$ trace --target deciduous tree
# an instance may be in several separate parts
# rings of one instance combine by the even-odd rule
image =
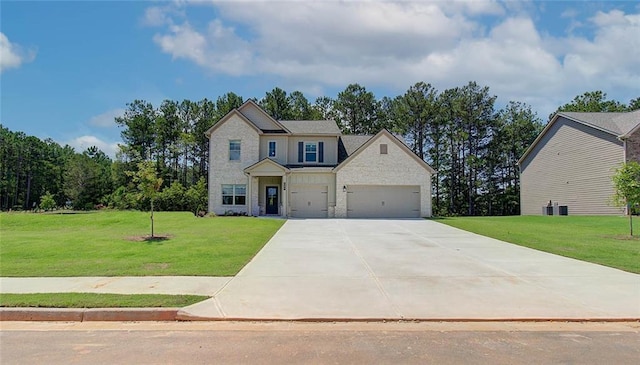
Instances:
[[[138,163],[138,171],[132,174],[134,183],[137,188],[141,198],[146,199],[150,201],[151,211],[150,220],[151,218],[151,238],[154,238],[154,201],[158,192],[162,185],[162,178],[157,176],[156,169],[153,162],[147,160]]]
[[[618,206],[626,206],[629,219],[630,235],[633,236],[633,230],[632,213],[640,204],[640,164],[634,160],[621,165],[616,171],[612,179],[614,184],[615,192],[613,199],[614,204]]]

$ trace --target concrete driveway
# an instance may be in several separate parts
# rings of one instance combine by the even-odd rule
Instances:
[[[185,318],[305,319],[597,319],[640,318],[640,276],[622,271],[525,248],[460,230],[430,220],[367,220],[320,219],[316,220],[289,220],[245,268],[210,300],[185,308],[180,314]]]

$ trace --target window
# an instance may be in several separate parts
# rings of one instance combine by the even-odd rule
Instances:
[[[246,184],[222,184],[222,205],[246,205]]]
[[[380,144],[380,154],[387,154],[387,144]]]
[[[239,140],[230,140],[229,143],[229,160],[232,161],[240,160],[241,152],[241,141]]]
[[[315,162],[317,159],[317,145],[316,143],[312,143],[306,142],[305,145],[305,162]]]
[[[268,156],[271,157],[275,157],[276,155],[276,141],[269,141],[268,144]]]

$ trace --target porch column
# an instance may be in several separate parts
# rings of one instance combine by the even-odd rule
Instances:
[[[247,174],[246,173],[248,182],[247,185],[247,189],[245,193],[246,194],[245,198],[245,202],[247,206],[247,213],[248,217],[253,215],[252,194],[252,182],[253,178],[252,178],[251,174]]]
[[[281,197],[282,203],[282,207],[281,216],[286,217],[288,217],[288,189],[290,188],[287,183],[287,175],[286,173],[282,175],[282,199]]]

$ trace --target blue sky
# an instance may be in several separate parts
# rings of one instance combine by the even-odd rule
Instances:
[[[528,102],[543,119],[558,106],[587,91],[602,90],[611,98],[625,103],[640,95],[640,3],[636,1],[417,1],[315,1],[181,1],[3,1],[0,5],[0,123],[10,129],[72,145],[79,151],[93,144],[113,156],[121,136],[113,121],[133,99],[145,99],[157,106],[163,99],[214,99],[230,90],[246,98],[261,97],[276,86],[290,92],[300,89],[311,101],[322,95],[334,97],[350,83],[360,83],[379,97],[401,95],[413,83],[424,80],[441,91],[473,81],[489,87],[501,106],[510,100]]]

